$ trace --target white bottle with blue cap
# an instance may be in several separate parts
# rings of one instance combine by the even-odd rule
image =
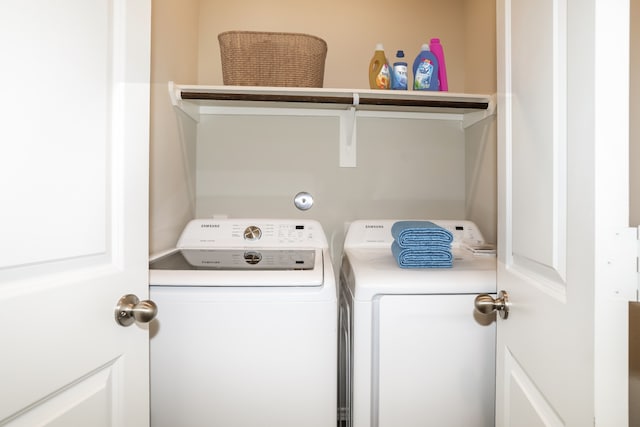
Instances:
[[[392,76],[391,89],[398,90],[407,90],[408,86],[407,81],[408,69],[408,65],[404,58],[404,54],[403,50],[398,50],[396,54],[396,62],[394,62],[392,69]]]

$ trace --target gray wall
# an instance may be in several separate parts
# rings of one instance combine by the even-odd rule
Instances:
[[[439,122],[408,119],[358,119],[357,168],[340,168],[338,156],[338,120],[330,117],[270,117],[203,116],[198,127],[196,214],[199,218],[217,215],[299,218],[306,217],[320,221],[338,253],[341,248],[345,222],[360,218],[444,218],[463,219],[465,215],[465,147],[464,132],[456,121]],[[316,202],[309,211],[299,211],[293,204],[294,195],[301,191],[311,192]]]

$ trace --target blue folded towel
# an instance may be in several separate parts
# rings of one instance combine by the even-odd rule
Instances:
[[[418,246],[410,248],[401,248],[397,241],[393,241],[391,248],[393,254],[399,267],[404,268],[451,268],[453,265],[453,256],[450,248],[450,244],[431,244],[427,246]]]
[[[453,240],[453,236],[450,231],[429,221],[398,221],[392,225],[391,232],[393,237],[400,247],[405,248],[420,246],[426,246],[432,244],[450,245]]]

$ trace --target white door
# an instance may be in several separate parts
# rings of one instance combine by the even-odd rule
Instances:
[[[509,318],[498,322],[497,351],[497,401],[496,418],[498,426],[627,426],[627,333],[625,292],[634,279],[629,273],[629,258],[628,215],[628,0],[500,0],[498,4],[499,170],[499,243],[498,288],[508,292],[511,303]]]
[[[142,299],[147,298],[148,138],[150,29],[150,0],[19,0],[0,3],[0,190],[0,426],[148,426],[148,331],[143,323],[124,328],[115,323],[114,307],[123,294],[135,294]]]

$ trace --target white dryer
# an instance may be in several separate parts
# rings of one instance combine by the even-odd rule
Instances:
[[[151,426],[156,427],[206,427],[305,426],[330,427],[336,426],[337,398],[337,291],[326,238],[320,223],[308,220],[245,219],[204,219],[191,221],[183,232],[176,249],[152,258],[150,264],[150,293],[158,308],[157,322],[152,325],[150,354],[151,376]]]
[[[474,312],[474,298],[481,293],[496,294],[496,256],[481,250],[474,253],[465,245],[478,249],[483,243],[483,238],[476,226],[470,221],[431,221],[453,232],[454,238],[452,249],[454,259],[452,268],[403,269],[398,267],[390,248],[393,241],[391,230],[394,220],[362,220],[351,223],[346,237],[340,279],[340,325],[339,356],[341,414],[349,427],[416,427],[432,426],[455,427],[494,427],[495,351],[495,315],[485,316]]]

